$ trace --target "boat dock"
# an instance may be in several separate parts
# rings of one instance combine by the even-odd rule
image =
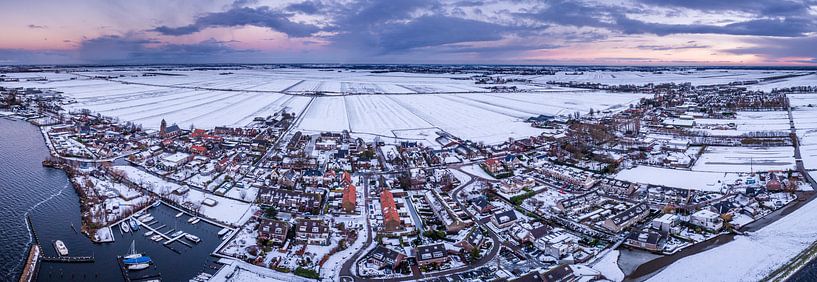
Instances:
[[[124,280],[128,282],[133,281],[160,280],[161,274],[158,270],[154,263],[149,268],[141,270],[133,271],[128,270],[127,265],[125,265],[123,256],[118,256],[116,259],[120,270],[123,276]]]
[[[141,226],[151,231],[156,235],[162,236],[165,240],[168,240],[172,238],[166,234],[161,232],[157,229],[154,228],[147,224],[140,222],[142,221],[136,220],[137,223]]]
[[[179,239],[183,238],[186,234],[187,233],[182,233],[182,234],[171,239],[163,243],[166,245],[168,245],[175,241],[177,241],[191,248],[193,247],[193,246],[186,242],[182,240]]]
[[[93,263],[96,259],[92,256],[60,256],[56,257],[43,255],[41,258],[42,261],[52,262],[69,263]]]
[[[18,281],[23,282],[29,282],[37,280],[37,276],[39,265],[39,260],[42,252],[38,244],[33,244],[30,249],[24,268],[18,280]]]

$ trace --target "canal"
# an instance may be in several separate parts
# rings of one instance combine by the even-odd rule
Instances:
[[[61,240],[65,242],[71,256],[95,256],[95,263],[41,263],[37,281],[122,281],[123,277],[116,262],[116,257],[127,253],[131,242],[135,242],[137,251],[152,258],[164,281],[185,281],[202,272],[214,273],[216,258],[209,255],[221,241],[216,233],[222,228],[202,221],[194,225],[188,224],[189,215],[176,218],[177,211],[165,205],[149,209],[150,214],[159,222],[155,226],[166,225],[165,231],[175,228],[199,236],[202,241],[191,248],[175,241],[170,245],[175,251],[144,236],[145,228],[135,233],[121,233],[118,227],[114,229],[115,243],[94,244],[85,236],[74,230],[80,230],[81,220],[78,196],[70,185],[65,173],[61,170],[42,167],[41,163],[49,154],[38,128],[26,122],[0,118],[0,203],[3,207],[0,212],[0,281],[17,280],[32,240],[25,218],[30,217],[46,256],[56,256],[52,241]]]

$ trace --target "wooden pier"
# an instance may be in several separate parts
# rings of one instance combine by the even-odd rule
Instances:
[[[133,281],[158,280],[161,276],[161,274],[153,263],[149,263],[152,265],[148,269],[140,270],[133,270],[135,271],[128,270],[127,265],[123,262],[124,258],[120,256],[116,258],[119,268],[123,276],[124,280],[128,282]]]
[[[152,227],[151,226],[141,222],[141,221],[136,220],[139,225],[149,230],[154,232],[155,235],[159,235],[163,237],[166,241],[167,240],[171,239],[171,237],[167,235]]]
[[[179,240],[187,234],[188,233],[182,233],[182,234],[164,242],[165,245],[168,245],[176,241],[185,245],[192,248],[193,246],[188,243],[181,240]]]
[[[41,260],[44,261],[50,262],[71,263],[93,263],[96,259],[92,256],[59,256],[55,257],[51,256],[41,256]]]

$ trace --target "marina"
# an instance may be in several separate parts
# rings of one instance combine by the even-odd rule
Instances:
[[[48,156],[48,151],[37,127],[23,121],[0,119],[0,128],[7,138],[0,138],[0,151],[5,157],[0,163],[0,181],[7,184],[5,192],[0,198],[15,196],[4,201],[4,209],[0,210],[0,224],[4,229],[4,235],[0,237],[0,256],[4,261],[17,262],[0,273],[1,281],[17,280],[22,274],[32,281],[122,281],[123,277],[116,258],[126,253],[131,242],[135,240],[140,250],[148,253],[157,264],[132,276],[130,281],[135,281],[142,277],[149,276],[145,280],[153,279],[148,272],[155,267],[164,281],[187,281],[203,272],[215,273],[210,266],[218,260],[210,255],[220,241],[217,234],[223,227],[210,224],[199,224],[185,228],[203,241],[193,248],[170,249],[157,244],[141,234],[128,233],[120,235],[120,224],[128,218],[116,222],[102,229],[118,229],[107,243],[94,243],[78,229],[82,226],[79,199],[63,171],[42,166],[42,160]],[[165,205],[155,207],[147,206],[150,213],[160,224],[155,229],[164,230],[176,220],[188,220],[186,215],[175,217],[180,211]],[[69,256],[60,257],[52,244],[57,240],[61,240],[69,250]],[[29,242],[29,232],[27,225],[36,231],[36,239]],[[21,217],[30,217],[30,224],[21,224]],[[142,229],[134,229],[131,224],[131,231],[151,231]],[[42,242],[42,246],[33,247],[36,241]]]

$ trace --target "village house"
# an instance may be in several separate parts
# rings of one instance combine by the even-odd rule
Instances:
[[[341,205],[345,213],[355,213],[356,207],[356,198],[357,200],[356,188],[353,184],[348,184],[344,189],[342,195],[342,201]]]
[[[641,203],[635,205],[608,218],[604,222],[602,226],[609,230],[617,233],[643,219],[649,215],[650,209],[646,204]]]
[[[477,211],[480,215],[484,215],[488,214],[492,212],[493,207],[485,197],[478,197],[471,201],[471,205],[473,209]]]
[[[444,243],[436,243],[436,244],[416,246],[415,251],[415,257],[418,264],[421,267],[433,264],[439,265],[448,262],[450,258],[449,257],[446,249]]]
[[[651,223],[651,228],[664,232],[671,233],[677,233],[679,230],[680,232],[678,215],[672,214],[665,214],[660,217],[653,219]]]
[[[369,254],[367,262],[377,265],[380,270],[387,267],[393,270],[399,268],[400,266],[406,258],[404,254],[381,245],[379,245]]]
[[[282,212],[287,212],[291,213],[298,212],[305,212],[313,214],[320,214],[320,209],[322,201],[321,194],[315,193],[266,187],[262,187],[256,200],[259,204],[267,206],[272,206]]]
[[[696,212],[690,215],[689,223],[693,225],[701,227],[709,231],[716,232],[720,231],[723,226],[723,220],[720,215],[707,209],[703,209]]]
[[[330,241],[329,242],[330,237],[329,228],[325,221],[316,219],[298,219],[296,224],[295,239],[296,241],[312,245],[329,245]]]
[[[383,228],[385,232],[394,232],[402,230],[402,224],[399,213],[396,206],[393,194],[387,189],[383,189],[380,198],[381,210],[383,217]]]
[[[282,245],[286,242],[288,233],[290,228],[289,223],[284,222],[284,221],[262,218],[259,220],[258,231],[258,239],[268,239],[271,243]]]
[[[534,247],[542,251],[546,255],[550,256],[558,260],[568,256],[580,248],[578,244],[579,237],[564,231],[556,231],[534,240]]]
[[[176,153],[165,156],[161,160],[157,165],[158,166],[165,170],[175,170],[182,166],[191,160],[192,156],[189,154],[180,152],[176,152]]]
[[[655,231],[647,229],[637,232],[631,232],[628,236],[625,242],[626,245],[654,252],[659,252],[663,250],[667,237],[667,233],[663,231]]]
[[[520,192],[527,188],[528,189],[532,188],[536,183],[533,178],[525,178],[517,176],[511,178],[503,180],[497,185],[500,192],[507,194],[515,194]]]
[[[491,218],[491,222],[496,226],[501,229],[503,229],[512,226],[518,219],[514,210],[511,209],[495,213]]]

